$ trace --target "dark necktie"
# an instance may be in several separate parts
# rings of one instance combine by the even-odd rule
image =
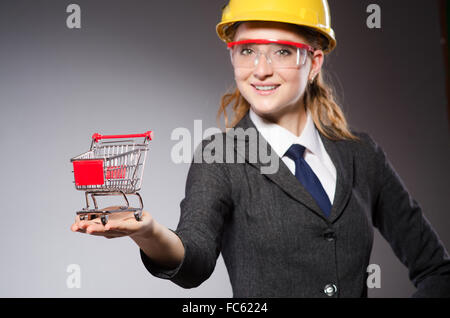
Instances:
[[[330,215],[331,207],[331,203],[328,196],[325,191],[320,181],[311,168],[303,158],[305,147],[301,145],[297,144],[293,144],[288,150],[285,155],[291,159],[295,162],[295,176],[311,195],[314,199],[318,205],[327,217]]]

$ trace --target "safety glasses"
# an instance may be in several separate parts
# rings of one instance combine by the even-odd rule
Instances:
[[[229,48],[232,62],[234,67],[243,68],[253,68],[257,66],[262,55],[264,55],[267,62],[275,68],[297,68],[305,64],[308,52],[314,53],[314,48],[306,44],[288,41],[276,40],[253,39],[227,43],[227,47]]]

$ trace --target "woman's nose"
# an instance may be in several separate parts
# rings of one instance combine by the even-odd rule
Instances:
[[[270,62],[265,54],[260,54],[257,58],[255,62],[256,63],[254,71],[254,76],[260,79],[270,76],[273,74],[273,68]]]

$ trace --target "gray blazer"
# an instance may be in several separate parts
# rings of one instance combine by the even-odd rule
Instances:
[[[333,141],[321,135],[321,139],[337,170],[336,191],[330,217],[326,218],[312,198],[279,157],[278,172],[271,174],[261,174],[261,161],[249,160],[249,150],[261,144],[244,137],[245,149],[241,152],[236,145],[232,149],[224,144],[224,154],[231,152],[246,159],[243,163],[192,163],[187,178],[185,198],[180,202],[181,214],[176,233],[184,244],[186,257],[177,269],[165,270],[154,263],[141,251],[141,258],[148,271],[158,277],[168,279],[185,288],[197,287],[213,273],[218,255],[222,253],[235,297],[367,297],[367,272],[373,241],[374,225],[389,243],[398,258],[409,270],[409,277],[416,287],[415,297],[450,297],[450,260],[447,252],[423,214],[419,205],[413,200],[381,149],[366,133],[355,133],[361,141]],[[257,129],[247,114],[236,127]],[[239,136],[222,133],[221,137],[232,138],[236,141],[242,141]],[[212,141],[204,140],[198,150],[202,150]],[[274,153],[267,144],[269,152]],[[258,134],[259,141],[264,139]]]

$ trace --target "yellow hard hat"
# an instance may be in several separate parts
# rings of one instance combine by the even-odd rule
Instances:
[[[227,29],[235,23],[247,21],[271,21],[287,23],[299,25],[311,28],[324,35],[328,40],[328,45],[324,50],[325,53],[329,53],[335,48],[336,44],[335,34],[331,26],[329,8],[327,0],[230,0],[227,6],[223,9],[221,22],[215,27],[219,38],[226,42],[232,41],[227,36]]]

